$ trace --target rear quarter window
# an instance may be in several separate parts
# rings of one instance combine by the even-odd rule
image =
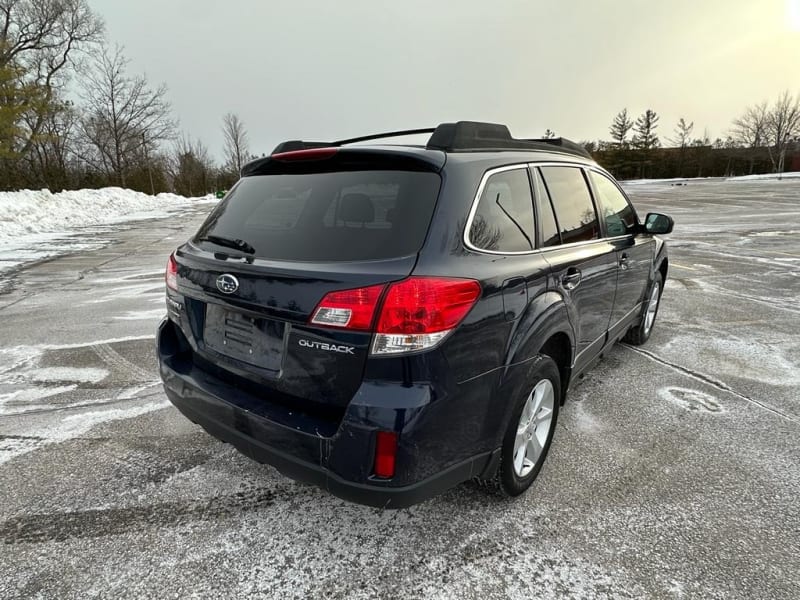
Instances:
[[[485,182],[474,214],[470,224],[469,235],[470,243],[478,249],[499,252],[521,252],[533,250],[535,243],[535,236],[532,193],[526,167],[493,173]]]

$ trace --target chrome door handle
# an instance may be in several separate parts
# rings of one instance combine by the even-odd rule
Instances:
[[[629,268],[628,255],[625,253],[623,253],[620,258],[619,261],[619,265],[622,270],[626,270]]]
[[[562,278],[562,284],[566,290],[570,290],[574,289],[578,286],[580,282],[582,277],[581,273],[578,269],[570,268],[567,272]]]

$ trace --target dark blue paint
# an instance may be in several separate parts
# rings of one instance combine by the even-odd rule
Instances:
[[[314,483],[344,497],[375,505],[405,506],[471,477],[491,474],[513,402],[528,391],[531,363],[548,340],[557,335],[566,340],[564,374],[575,376],[628,329],[632,321],[618,322],[625,314],[635,317],[655,268],[666,258],[665,249],[651,236],[643,234],[523,255],[503,256],[470,251],[461,240],[470,206],[485,170],[506,164],[563,160],[563,155],[522,152],[451,153],[441,162],[442,153],[402,150],[404,161],[418,156],[443,167],[441,191],[424,246],[418,255],[392,260],[355,263],[309,264],[234,258],[186,244],[177,250],[179,293],[168,292],[170,304],[180,303],[184,310],[171,309],[158,333],[158,356],[167,394],[177,407],[216,436],[235,444],[249,456],[269,463],[293,477]],[[404,356],[370,357],[370,333],[341,332],[307,325],[316,304],[330,291],[393,282],[411,275],[465,277],[479,280],[483,295],[458,328],[441,344],[430,351]],[[222,305],[254,319],[279,321],[285,334],[280,365],[253,366],[214,352],[203,341],[206,305]],[[372,477],[375,431],[392,430],[400,433],[396,476],[388,481]],[[241,291],[234,297],[221,294],[214,283],[223,272],[237,276]],[[300,339],[353,346],[353,354],[338,354],[299,345]],[[582,281],[576,290],[565,289],[562,276],[571,268],[581,269]],[[617,263],[622,252],[628,253],[630,269],[621,274]],[[381,147],[383,158],[393,150]]]

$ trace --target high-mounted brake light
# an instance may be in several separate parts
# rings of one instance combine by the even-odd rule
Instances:
[[[376,443],[374,469],[374,473],[377,477],[386,478],[392,478],[395,474],[396,460],[398,441],[398,436],[396,432],[380,431],[376,435]]]
[[[177,292],[177,263],[174,257],[174,254],[171,254],[168,260],[165,275],[165,280],[167,288]]]
[[[314,312],[311,320],[312,324],[355,330],[362,330],[366,331],[371,329],[373,318],[378,301],[385,287],[384,284],[362,288],[332,292],[327,294],[322,300]]]
[[[322,160],[333,157],[339,150],[335,147],[318,148],[290,151],[270,155],[270,159],[281,161],[307,161]]]
[[[348,330],[374,331],[375,335],[371,351],[375,355],[402,353],[429,349],[439,343],[463,320],[480,296],[481,290],[478,281],[467,279],[424,277],[412,277],[390,284],[384,295],[385,284],[355,289],[331,292],[324,297],[312,314],[311,324]],[[373,324],[379,303],[380,307],[374,329]]]

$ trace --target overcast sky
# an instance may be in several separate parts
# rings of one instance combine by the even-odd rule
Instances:
[[[775,97],[784,89],[800,93],[800,0],[399,0],[272,1],[262,0],[88,0],[106,22],[109,41],[125,45],[131,71],[146,73],[152,83],[165,82],[182,130],[203,141],[219,157],[222,144],[221,117],[232,110],[245,121],[254,153],[268,152],[282,139],[334,139],[379,131],[433,126],[441,122],[466,119],[507,123],[515,136],[541,136],[547,127],[570,139],[609,139],[608,128],[615,114],[625,106],[634,116],[651,107],[661,116],[659,132],[663,142],[681,116],[695,123],[694,135],[724,136],[730,124],[746,105]]]

